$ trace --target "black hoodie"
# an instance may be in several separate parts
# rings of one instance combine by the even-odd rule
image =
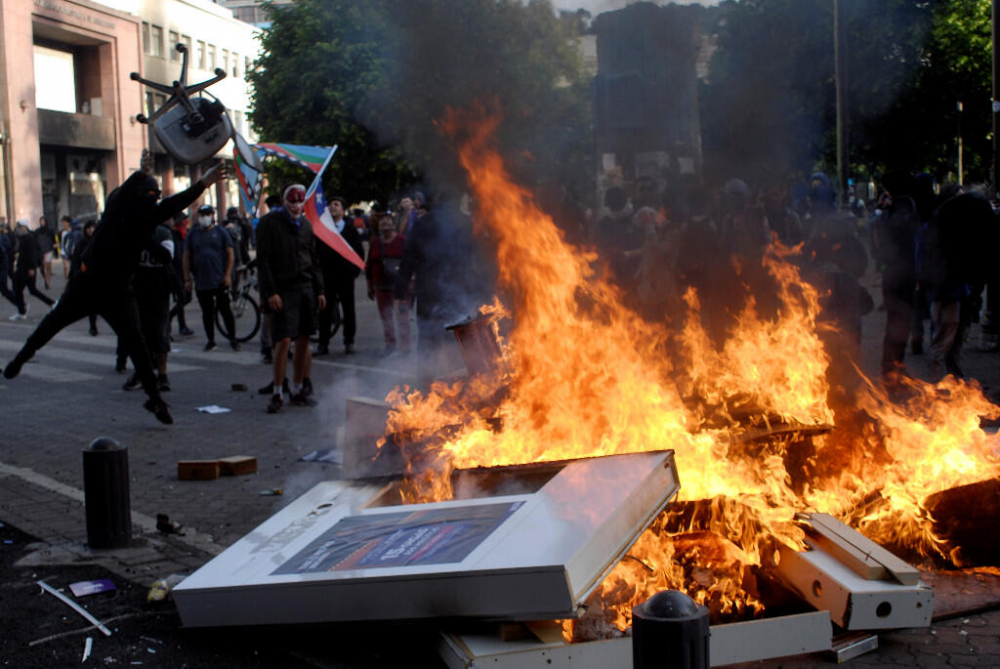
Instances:
[[[184,191],[158,201],[159,189],[154,178],[138,170],[109,195],[105,204],[105,210],[94,233],[92,241],[82,257],[82,270],[87,274],[112,285],[124,288],[128,279],[134,272],[139,263],[141,251],[147,244],[157,226],[189,206],[204,192],[205,187],[200,180]]]

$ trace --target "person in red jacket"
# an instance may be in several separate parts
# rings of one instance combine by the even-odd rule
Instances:
[[[397,326],[399,348],[404,354],[409,352],[410,333],[407,300],[394,300],[393,292],[405,245],[405,235],[396,232],[396,226],[391,215],[387,213],[381,216],[378,222],[378,236],[373,239],[370,245],[365,270],[369,299],[375,300],[383,323],[386,346],[384,351],[386,355],[394,353],[397,347]]]

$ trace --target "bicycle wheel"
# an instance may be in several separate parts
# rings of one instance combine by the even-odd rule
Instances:
[[[234,318],[236,332],[235,336],[228,332],[220,312],[216,312],[216,325],[223,336],[241,343],[251,340],[257,333],[261,325],[261,315],[256,301],[249,294],[243,293],[230,303]]]

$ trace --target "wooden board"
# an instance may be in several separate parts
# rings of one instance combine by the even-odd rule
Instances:
[[[852,571],[869,580],[876,580],[867,574],[879,572],[873,565],[879,565],[894,579],[903,585],[916,585],[920,579],[919,571],[860,533],[828,514],[813,513],[811,514],[799,514],[799,518],[807,521],[816,534],[820,535],[824,543],[823,548],[845,562]],[[833,545],[837,548],[832,552],[826,545]],[[845,561],[844,556],[849,556]]]
[[[219,459],[220,476],[238,476],[257,472],[257,458],[250,456],[233,456]]]

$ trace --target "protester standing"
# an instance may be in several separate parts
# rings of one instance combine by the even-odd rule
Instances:
[[[323,310],[327,305],[322,274],[317,254],[317,243],[310,223],[303,215],[305,200],[305,186],[293,183],[285,188],[282,195],[282,207],[267,214],[260,221],[257,228],[257,256],[260,291],[270,315],[273,343],[273,376],[272,397],[267,409],[267,413],[277,413],[283,407],[282,392],[291,340],[295,340],[293,367],[293,381],[290,388],[290,404],[309,407],[313,402],[303,387],[311,374],[311,352],[308,338],[316,329],[316,309]]]
[[[316,355],[328,355],[333,319],[333,311],[339,302],[342,320],[345,354],[354,353],[354,340],[356,333],[355,291],[354,282],[361,272],[360,268],[325,244],[318,244],[318,258],[325,286],[330,298],[319,316],[319,340]],[[340,196],[328,199],[328,208],[333,220],[333,231],[341,235],[348,244],[360,257],[364,257],[362,242],[356,228],[345,221],[346,200]]]
[[[59,245],[54,231],[49,226],[46,218],[43,215],[39,220],[38,228],[34,232],[41,254],[40,261],[40,265],[43,271],[44,288],[49,290],[51,281],[52,265],[55,253],[58,251]]]
[[[214,207],[206,204],[198,209],[197,224],[186,236],[183,263],[184,289],[190,291],[193,284],[202,313],[207,340],[204,350],[209,351],[216,349],[215,332],[216,313],[220,313],[231,336],[235,333],[235,321],[230,307],[229,292],[234,262],[233,242],[225,230],[216,224]],[[240,351],[240,344],[232,337],[229,342],[233,350]]]
[[[406,240],[404,235],[398,233],[392,216],[386,212],[378,221],[378,236],[372,239],[365,267],[368,298],[376,302],[383,325],[385,341],[385,354],[392,354],[398,348],[404,353],[409,353],[410,337],[407,299],[395,300],[393,294],[396,279],[403,256]]]

